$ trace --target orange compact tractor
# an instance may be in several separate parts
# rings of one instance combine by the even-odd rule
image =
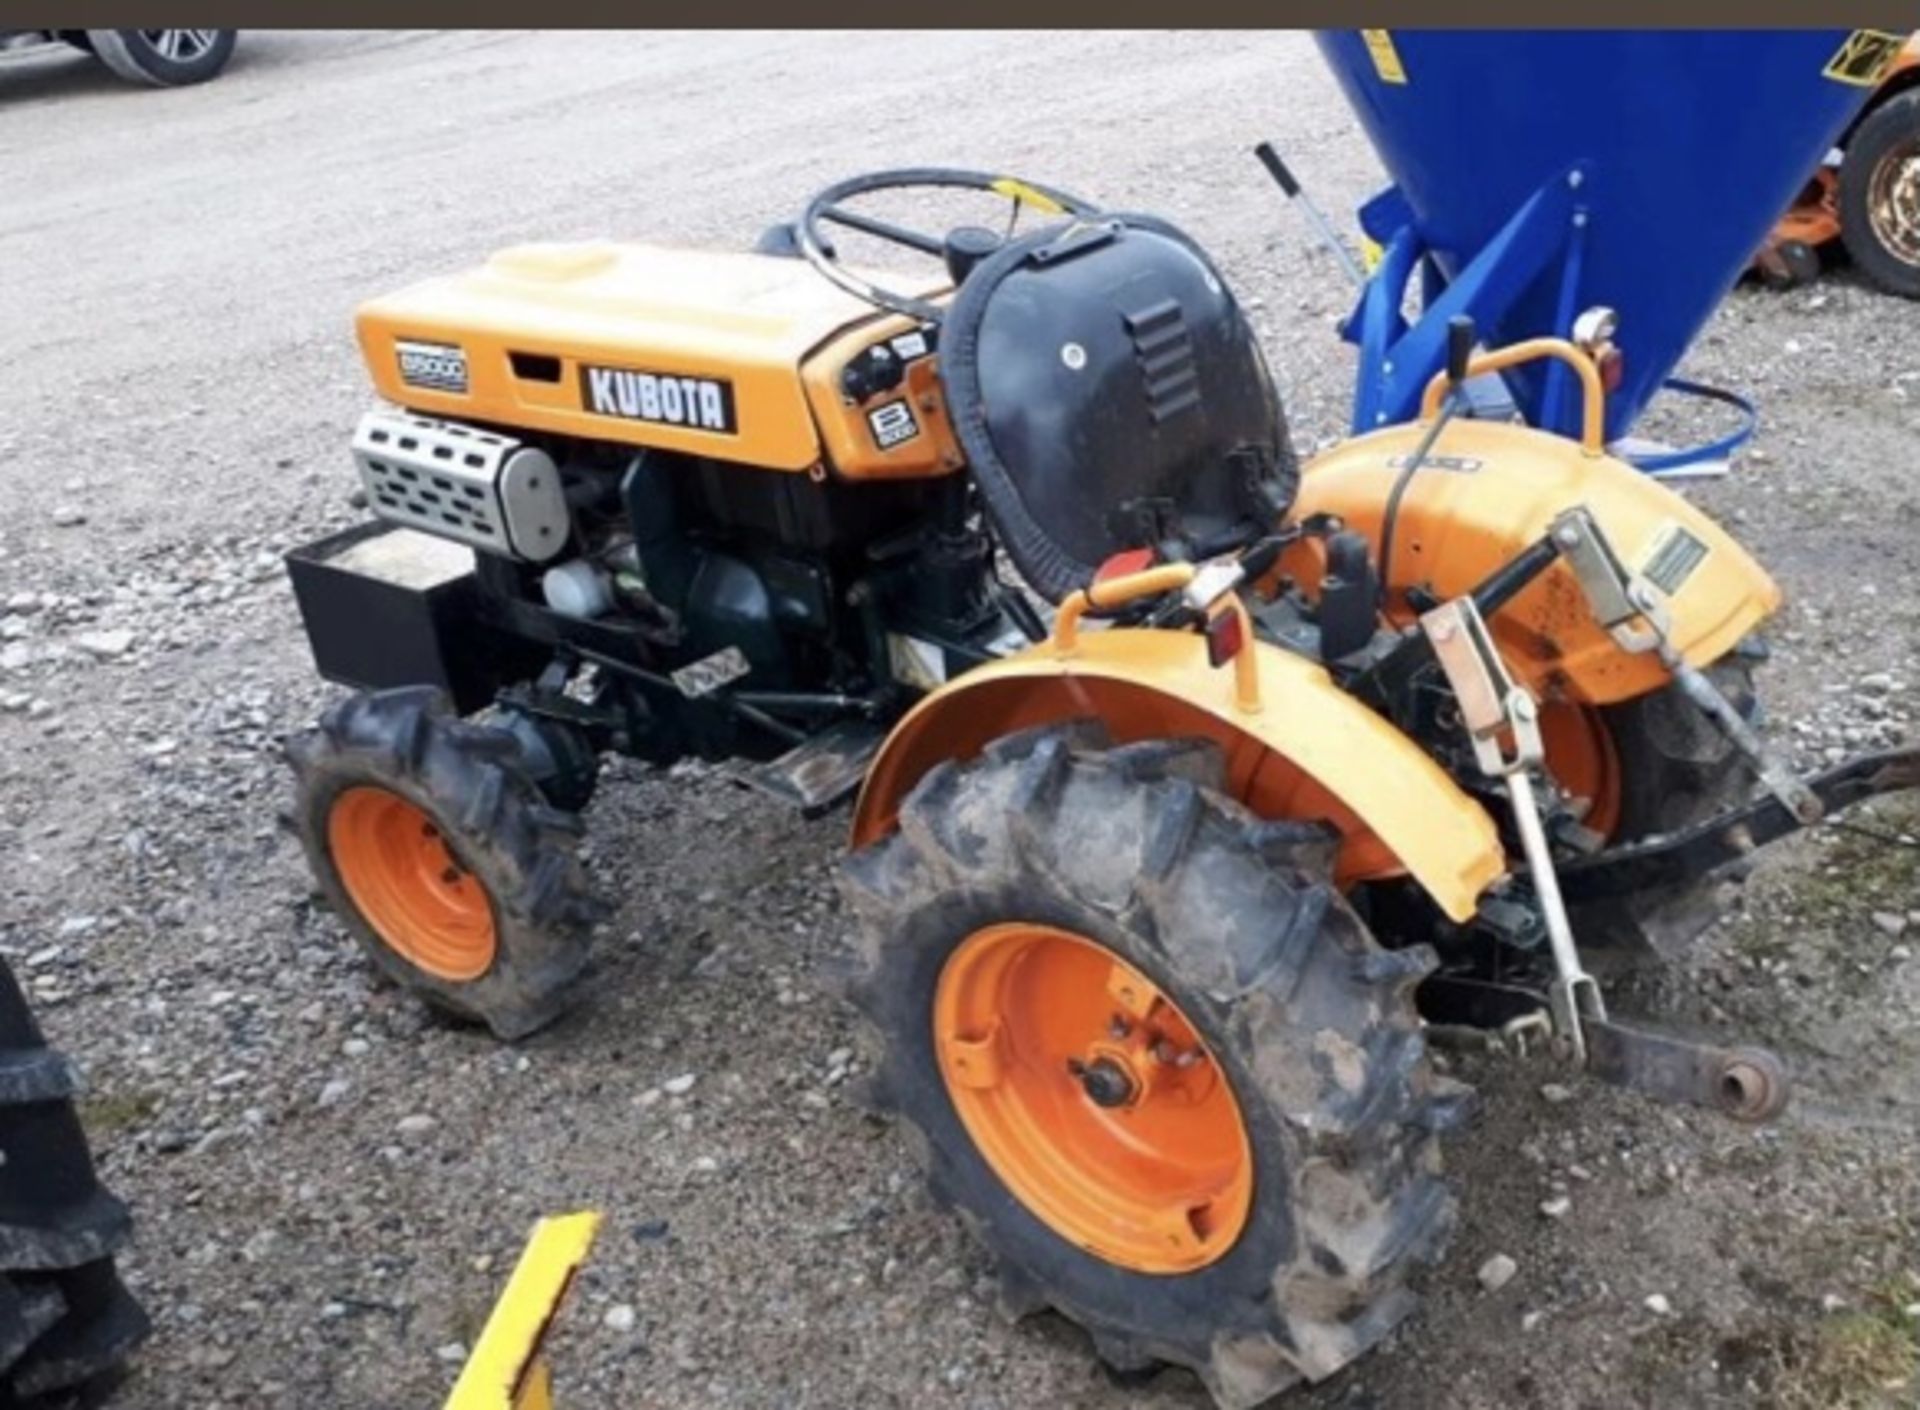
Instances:
[[[1780,1109],[1786,1076],[1766,1051],[1690,1043],[1610,1018],[1596,974],[1688,943],[1754,849],[1868,795],[1920,781],[1915,751],[1866,756],[1799,778],[1755,735],[1753,675],[1780,592],[1744,549],[1696,508],[1604,452],[1602,373],[1614,319],[1595,309],[1583,343],[1544,339],[1478,354],[1463,322],[1417,420],[1352,438],[1302,467],[1245,311],[1205,252],[1174,227],[1017,179],[925,168],[840,182],[746,254],[607,244],[527,246],[365,305],[358,336],[380,396],[351,443],[372,518],[290,559],[319,670],[356,691],[290,744],[297,828],[321,891],[376,967],[438,1008],[519,1038],[580,995],[596,911],[574,853],[603,754],[738,759],[751,782],[811,812],[857,795],[844,881],[879,1106],[896,1115],[939,1188],[992,1248],[1013,1306],[1059,1308],[1116,1367],[1191,1366],[1224,1406],[1245,1406],[1349,1363],[1410,1312],[1409,1272],[1438,1256],[1453,1218],[1438,1142],[1467,1113],[1469,1091],[1429,1065],[1428,1022],[1527,1034],[1601,1080],[1758,1120]],[[1456,416],[1466,378],[1543,358],[1564,363],[1585,402],[1580,439]],[[923,278],[887,287],[836,251],[881,240],[927,260]],[[994,222],[919,229],[933,203],[990,202]]]
[[[1844,133],[1831,158],[1811,178],[1793,205],[1775,227],[1753,267],[1769,283],[1785,287],[1815,278],[1821,270],[1821,248],[1839,240],[1856,266],[1883,290],[1910,298],[1920,298],[1920,34],[1913,35],[1895,55],[1873,69],[1875,92]]]

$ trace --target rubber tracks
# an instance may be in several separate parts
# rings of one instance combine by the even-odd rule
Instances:
[[[130,1217],[125,1206],[101,1186],[72,1099],[81,1083],[67,1058],[47,1047],[11,968],[0,962],[0,1199],[0,1407],[50,1407],[74,1403],[75,1397],[109,1379],[131,1349],[149,1333],[149,1320],[115,1273],[114,1256],[130,1235]]]

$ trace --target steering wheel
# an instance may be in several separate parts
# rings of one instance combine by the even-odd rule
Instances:
[[[948,240],[850,210],[840,203],[852,198],[887,191],[937,188],[978,190],[1003,196],[1012,203],[1008,230],[1024,206],[1044,215],[1084,217],[1100,214],[1098,207],[1053,188],[1014,177],[947,168],[909,168],[862,174],[827,187],[811,198],[795,228],[796,243],[803,257],[825,278],[855,296],[879,307],[935,323],[943,319],[944,310],[928,301],[878,286],[844,268],[820,231],[822,221],[854,230],[944,261],[950,252]]]

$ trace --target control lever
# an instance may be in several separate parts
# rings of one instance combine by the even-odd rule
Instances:
[[[1475,327],[1471,317],[1464,315],[1456,315],[1449,319],[1448,327],[1446,372],[1450,393],[1457,393],[1466,380],[1468,367],[1475,338]]]
[[[1301,210],[1313,227],[1321,242],[1333,255],[1356,288],[1364,288],[1367,281],[1365,274],[1333,227],[1304,190],[1270,142],[1262,141],[1252,151],[1288,199]]]
[[[1606,1021],[1606,1010],[1596,981],[1584,971],[1572,934],[1530,775],[1545,757],[1536,701],[1508,673],[1470,596],[1452,600],[1422,615],[1419,622],[1450,685],[1481,770],[1505,784],[1533,886],[1543,913],[1556,976],[1547,989],[1553,1028],[1575,1062],[1586,1067],[1588,1054],[1582,1020]]]
[[[1379,593],[1365,537],[1352,530],[1340,530],[1326,540],[1326,571],[1322,578],[1319,613],[1321,659],[1335,663],[1367,646],[1372,640],[1378,624],[1375,606]]]

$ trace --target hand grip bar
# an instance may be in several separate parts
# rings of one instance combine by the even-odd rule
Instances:
[[[1465,375],[1470,377],[1498,371],[1541,358],[1556,358],[1570,366],[1580,379],[1583,396],[1583,421],[1581,444],[1586,454],[1596,456],[1603,452],[1605,394],[1599,371],[1590,357],[1573,343],[1558,338],[1536,338],[1505,346],[1467,361]],[[1450,385],[1447,372],[1441,371],[1427,383],[1419,409],[1422,421],[1436,416],[1442,397]]]
[[[1196,569],[1190,563],[1172,563],[1094,583],[1087,588],[1076,591],[1061,603],[1054,624],[1054,646],[1057,655],[1069,655],[1077,647],[1079,620],[1093,607],[1112,608],[1140,598],[1184,589],[1194,578]]]
[[[1079,624],[1085,613],[1093,607],[1112,608],[1137,599],[1185,589],[1197,577],[1194,564],[1173,563],[1095,583],[1070,595],[1060,606],[1054,622],[1053,647],[1056,657],[1070,657],[1077,648]],[[1232,612],[1239,618],[1240,645],[1233,658],[1236,705],[1250,714],[1260,709],[1258,669],[1250,614],[1236,592],[1229,591],[1220,610]]]

